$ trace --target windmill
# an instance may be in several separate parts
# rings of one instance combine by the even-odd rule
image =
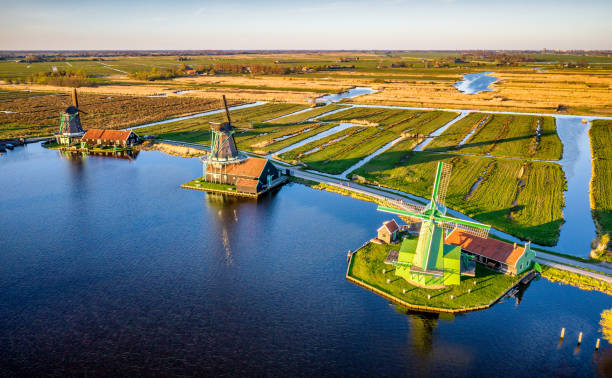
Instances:
[[[203,174],[210,182],[224,182],[225,169],[228,164],[236,164],[244,161],[248,158],[239,152],[236,146],[234,138],[234,129],[231,123],[230,114],[225,96],[223,94],[223,101],[227,122],[220,123],[214,122],[210,122],[211,128],[211,141],[209,154],[201,160],[203,164]]]
[[[377,210],[411,218],[421,222],[421,228],[416,246],[414,248],[414,240],[405,239],[399,252],[396,264],[396,274],[408,280],[423,286],[441,286],[459,284],[461,249],[457,246],[444,244],[445,232],[458,228],[466,233],[484,238],[488,236],[490,226],[475,222],[463,220],[446,215],[445,199],[450,179],[452,165],[439,162],[437,168],[431,199],[428,205],[422,206],[406,204],[400,201],[392,202],[398,209],[380,205]]]
[[[82,128],[79,115],[78,100],[76,88],[73,88],[72,95],[72,105],[66,108],[64,111],[60,112],[60,127],[59,132],[56,136],[56,139],[59,144],[68,145],[72,144],[74,138],[78,138],[84,134],[83,128]]]

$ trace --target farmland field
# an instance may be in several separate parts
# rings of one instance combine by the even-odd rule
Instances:
[[[442,126],[457,116],[457,113],[437,111],[415,111],[392,109],[360,108],[353,108],[320,118],[320,120],[338,122],[349,121],[366,126],[344,131],[280,155],[280,159],[295,163],[300,162],[305,164],[310,169],[332,174],[340,174],[358,162],[393,140],[398,139],[402,134],[411,136],[428,134]]]
[[[84,129],[93,128],[119,129],[149,122],[159,121],[173,117],[202,112],[218,108],[222,105],[218,99],[214,99],[171,97],[150,97],[112,96],[85,94],[79,94],[79,106],[82,111],[80,115],[82,124]],[[71,102],[70,96],[63,94],[55,95],[33,96],[24,97],[18,96],[0,101],[0,111],[11,111],[12,113],[0,112],[0,138],[17,137],[29,137],[49,135],[57,131],[59,127],[59,113],[67,107]]]
[[[431,192],[436,161],[443,161],[454,165],[446,201],[449,206],[467,215],[525,240],[529,240],[545,245],[555,245],[559,236],[560,228],[564,221],[562,211],[564,203],[565,177],[560,165],[554,163],[532,162],[484,157],[450,155],[445,153],[417,152],[411,151],[415,144],[411,139],[399,143],[358,169],[352,173],[363,177],[370,183],[400,190],[427,198]]]
[[[608,120],[594,120],[589,132],[593,157],[593,175],[591,185],[591,206],[594,220],[597,226],[598,234],[602,235],[612,233],[612,121]]]
[[[301,110],[307,109],[307,106],[300,104],[266,104],[254,107],[234,110],[230,112],[233,125],[237,127],[235,139],[239,149],[260,154],[266,154],[277,151],[285,147],[336,126],[333,122],[326,124],[316,122],[300,123],[274,123],[265,121]],[[219,113],[200,117],[141,128],[136,130],[139,135],[154,134],[161,138],[196,143],[208,143],[210,139],[209,122],[225,122],[225,113]]]
[[[508,157],[527,158],[541,160],[557,160],[561,158],[563,146],[556,132],[555,118],[532,116],[473,113],[454,124],[427,146],[426,150],[433,152],[446,152],[455,151],[460,153]],[[463,140],[463,144],[459,145]]]

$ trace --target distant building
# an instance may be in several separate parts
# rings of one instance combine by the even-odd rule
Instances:
[[[377,237],[378,239],[387,243],[392,243],[398,240],[399,236],[399,231],[400,229],[398,225],[395,220],[391,220],[383,223],[383,224],[377,231],[378,236]]]
[[[536,253],[530,249],[530,243],[521,246],[516,243],[512,244],[495,239],[489,238],[483,238],[473,235],[468,234],[459,229],[455,229],[445,238],[444,243],[461,247],[462,252],[474,256],[476,261],[493,270],[512,275],[518,275],[531,268]]]
[[[132,130],[114,130],[94,129],[90,129],[82,136],[81,143],[91,146],[99,145],[104,146],[120,146],[125,147],[132,146],[140,142],[140,138]]]

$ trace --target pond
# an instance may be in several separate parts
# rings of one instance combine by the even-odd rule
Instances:
[[[598,324],[601,311],[611,306],[610,296],[540,280],[534,281],[518,298],[501,302],[489,310],[452,317],[405,313],[378,296],[345,281],[346,253],[371,237],[387,215],[376,211],[376,205],[291,183],[259,200],[236,200],[178,188],[183,183],[201,174],[200,161],[169,156],[156,151],[143,151],[132,160],[87,156],[70,157],[33,143],[0,156],[0,241],[0,375],[118,375],[127,376],[187,374],[191,375],[424,376],[504,376],[593,375],[612,359],[610,345],[603,340],[600,352],[594,353],[595,339],[601,337]],[[584,332],[583,347],[575,348],[578,331]],[[559,345],[560,328],[567,327],[566,341]]]
[[[332,94],[323,96],[316,99],[316,102],[329,103],[338,102],[343,99],[348,99],[367,94],[371,94],[377,92],[371,88],[361,87],[354,87],[347,91],[336,94]]]
[[[464,74],[464,80],[455,83],[454,85],[458,90],[466,94],[476,94],[480,92],[487,91],[492,91],[495,89],[488,87],[493,83],[497,82],[499,79],[498,77],[490,76],[493,72],[479,72],[481,73]]]

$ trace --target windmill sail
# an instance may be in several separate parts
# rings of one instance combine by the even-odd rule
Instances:
[[[444,163],[440,162],[438,166],[438,170],[441,170],[439,177],[439,181],[440,181],[437,195],[435,199],[440,205],[445,205],[445,201],[448,188],[450,181],[452,166],[451,164]]]

